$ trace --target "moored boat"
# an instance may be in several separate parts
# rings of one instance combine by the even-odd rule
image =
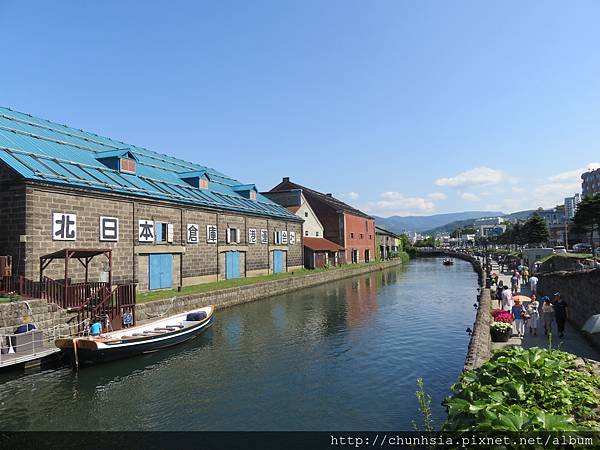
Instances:
[[[454,263],[455,262],[451,259],[447,258],[448,259],[444,259],[443,264],[443,265],[450,266],[448,265],[453,265]]]
[[[98,336],[88,336],[58,339],[54,343],[62,351],[68,355],[72,363],[76,366],[105,362],[141,354],[153,352],[179,344],[197,336],[212,324],[214,308],[212,305],[203,308],[178,314],[142,325],[105,333]]]

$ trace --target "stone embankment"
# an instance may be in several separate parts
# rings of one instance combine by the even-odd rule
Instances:
[[[392,267],[402,264],[401,259],[394,259],[389,261],[352,268],[343,268],[334,270],[318,272],[301,276],[294,276],[278,280],[202,293],[187,295],[151,302],[136,304],[136,320],[146,320],[174,314],[213,304],[219,309],[268,297],[282,294],[309,287]]]
[[[562,271],[540,274],[538,286],[538,296],[545,295],[551,296],[556,292],[560,292],[563,298],[567,303],[569,307],[569,318],[572,324],[577,328],[581,328],[590,316],[600,313],[600,269],[592,269],[594,270],[570,271]],[[600,334],[588,334],[587,337],[594,347],[600,350]]]
[[[66,323],[70,317],[65,310],[61,309],[55,304],[48,303],[46,300],[34,299],[24,301],[18,301],[7,303],[0,303],[0,334],[5,335],[14,333],[16,327],[21,324],[28,322],[34,323],[38,329],[43,331],[46,338],[52,338],[59,335],[65,335],[69,334],[69,328]]]

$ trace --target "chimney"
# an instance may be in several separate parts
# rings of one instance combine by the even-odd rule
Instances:
[[[331,197],[332,197],[332,193],[326,193],[326,196]]]
[[[289,177],[283,177],[282,180],[282,182],[289,182],[290,178],[289,180]]]

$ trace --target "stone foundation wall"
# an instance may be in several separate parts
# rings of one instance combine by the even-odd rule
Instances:
[[[490,312],[492,306],[491,289],[483,289],[480,296],[479,308],[478,308],[475,321],[473,326],[473,330],[469,344],[464,369],[465,371],[477,368],[489,360],[491,353],[491,344],[490,327],[492,319]]]
[[[571,323],[578,328],[581,328],[589,317],[595,314],[600,314],[600,269],[594,269],[575,272],[555,272],[539,275],[538,292],[538,297],[545,295],[551,296],[556,292],[560,292],[563,298],[567,302],[569,309],[569,318]],[[600,349],[600,334],[588,335],[588,339],[595,347]]]
[[[361,267],[339,269],[300,276],[293,276],[279,280],[260,283],[251,285],[177,297],[151,302],[136,304],[136,320],[146,320],[175,314],[189,310],[213,304],[219,309],[297,290],[341,279],[355,276],[400,265],[403,262],[399,259],[388,261]]]

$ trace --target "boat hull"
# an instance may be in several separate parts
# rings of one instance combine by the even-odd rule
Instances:
[[[212,316],[194,326],[156,336],[147,336],[135,339],[112,340],[104,343],[86,339],[69,339],[59,340],[55,343],[67,356],[73,366],[85,366],[118,360],[158,351],[183,343],[200,335],[212,325],[213,320]]]

